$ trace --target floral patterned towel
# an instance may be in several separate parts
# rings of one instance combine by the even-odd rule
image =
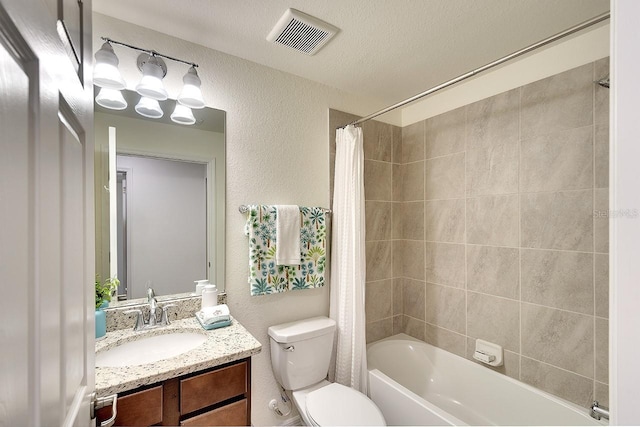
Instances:
[[[326,233],[327,227],[324,209],[315,207],[300,207],[301,231],[300,236],[301,264],[289,266],[276,264],[276,224],[277,210],[275,206],[257,205],[250,205],[247,214],[247,222],[245,228],[245,233],[249,238],[249,259],[250,273],[248,281],[251,289],[251,296],[277,293],[291,290],[308,289],[324,286],[325,282],[326,248]]]

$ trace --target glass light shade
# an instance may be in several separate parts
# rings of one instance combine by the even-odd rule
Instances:
[[[112,46],[107,41],[95,55],[96,62],[94,68],[94,74],[93,76],[94,84],[100,87],[117,90],[121,90],[125,88],[126,84],[118,69],[118,65],[119,61],[113,50]]]
[[[161,118],[164,114],[160,106],[158,101],[154,99],[146,97],[142,97],[138,103],[135,107],[136,112],[141,115],[145,117],[156,119]]]
[[[201,91],[201,81],[196,70],[192,65],[183,78],[184,87],[177,99],[178,102],[183,105],[193,109],[200,109],[205,107],[205,103]]]
[[[126,109],[128,105],[121,92],[117,90],[106,88],[101,88],[100,91],[96,97],[97,104],[105,108],[116,110],[121,110]]]
[[[193,125],[196,121],[190,108],[180,104],[176,102],[176,106],[170,117],[172,121],[179,124],[188,125]]]
[[[143,77],[136,87],[136,91],[142,96],[158,100],[165,100],[168,98],[168,94],[163,85],[162,80],[164,73],[156,58],[152,55],[144,64],[142,68]]]

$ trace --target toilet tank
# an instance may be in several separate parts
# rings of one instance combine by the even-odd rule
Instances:
[[[301,389],[319,382],[326,378],[333,349],[333,341],[336,325],[335,320],[325,317],[315,317],[302,320],[269,327],[268,332],[270,339],[271,358],[272,366],[276,380],[287,390],[294,390]]]

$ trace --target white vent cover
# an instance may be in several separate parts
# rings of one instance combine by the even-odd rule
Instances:
[[[290,8],[283,15],[267,37],[267,40],[290,48],[304,53],[308,55],[313,55],[331,39],[340,29],[327,23],[319,19],[294,9]]]

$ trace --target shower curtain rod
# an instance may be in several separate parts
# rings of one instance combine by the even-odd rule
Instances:
[[[561,32],[535,43],[492,62],[461,75],[418,94],[374,113],[352,122],[338,128],[343,128],[349,125],[356,125],[367,121],[403,106],[448,87],[460,82],[503,63],[573,34],[610,18],[610,12],[606,12]]]

